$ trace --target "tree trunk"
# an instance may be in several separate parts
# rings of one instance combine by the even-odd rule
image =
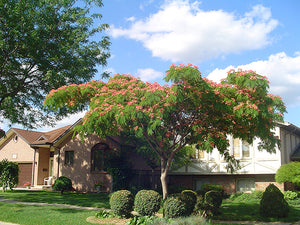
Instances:
[[[161,168],[161,175],[160,177],[162,186],[163,198],[165,200],[168,194],[167,179],[167,170],[165,168]]]

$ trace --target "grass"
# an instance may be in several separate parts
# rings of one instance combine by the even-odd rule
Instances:
[[[110,208],[109,203],[109,197],[107,194],[85,193],[74,193],[66,192],[62,195],[60,195],[60,192],[52,191],[36,191],[16,190],[11,191],[0,192],[0,198],[28,202],[50,203],[75,205],[80,206],[88,207],[105,208]]]
[[[213,220],[236,221],[258,221],[275,222],[279,221],[286,222],[293,222],[300,221],[300,200],[299,198],[296,200],[292,200],[288,201],[290,207],[290,211],[288,217],[284,218],[264,218],[259,215],[259,205],[260,201],[259,199],[255,199],[244,201],[238,201],[227,199],[223,201],[221,208],[221,214],[214,217]]]
[[[41,225],[39,224],[48,225],[54,225],[52,224],[61,225],[68,225],[70,224],[83,225],[92,224],[85,221],[87,218],[95,215],[95,211],[85,210],[81,210],[50,206],[31,206],[18,204],[4,203],[0,203],[0,211],[3,213],[0,213],[0,221],[15,223],[25,225]]]

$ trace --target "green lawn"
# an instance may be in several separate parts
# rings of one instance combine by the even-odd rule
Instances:
[[[109,197],[107,194],[87,193],[74,193],[66,192],[62,195],[60,195],[60,192],[52,191],[36,191],[16,190],[11,191],[0,192],[0,198],[6,199],[10,199],[18,201],[31,202],[49,203],[66,204],[82,206],[89,207],[106,208],[110,208],[109,203]]]
[[[274,222],[278,221],[291,222],[300,221],[300,199],[298,198],[297,200],[293,200],[289,201],[288,202],[290,206],[290,211],[288,217],[284,218],[262,218],[259,214],[259,205],[260,201],[259,199],[255,199],[244,201],[233,201],[229,199],[223,200],[223,202],[221,208],[221,214],[213,218],[214,220],[237,221],[267,221]]]
[[[4,203],[0,203],[0,221],[10,222],[25,225],[54,225],[52,224],[59,225],[81,225],[92,224],[85,221],[89,216],[94,216],[96,212],[89,210],[81,210],[65,208],[50,206],[52,207],[44,206],[31,206],[18,204]]]

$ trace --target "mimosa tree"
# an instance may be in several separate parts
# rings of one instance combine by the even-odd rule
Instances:
[[[171,65],[166,74],[165,81],[174,83],[170,86],[166,85],[162,86],[157,83],[144,82],[139,79],[129,75],[123,75],[117,74],[106,82],[94,81],[78,85],[71,85],[62,87],[56,90],[52,90],[46,97],[45,106],[56,111],[68,109],[70,113],[80,110],[88,104],[89,108],[83,119],[83,123],[75,128],[82,135],[95,133],[103,138],[109,135],[120,135],[124,131],[132,133],[136,136],[145,138],[151,148],[160,158],[161,178],[164,199],[168,195],[166,178],[172,161],[180,149],[187,145],[195,144],[200,148],[210,153],[215,147],[229,164],[236,161],[230,153],[228,149],[229,144],[226,136],[230,134],[236,138],[240,138],[250,143],[257,137],[261,138],[260,148],[272,152],[279,143],[272,130],[275,126],[275,121],[282,121],[282,115],[286,110],[280,97],[268,94],[269,85],[266,78],[251,71],[232,70],[228,72],[228,77],[218,84],[202,77],[197,67],[190,64],[186,66],[181,64],[179,66]]]

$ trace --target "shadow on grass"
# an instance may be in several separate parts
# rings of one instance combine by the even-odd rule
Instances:
[[[110,208],[109,203],[109,199],[108,194],[84,193],[76,193],[66,192],[62,195],[60,195],[60,192],[52,191],[34,191],[16,190],[8,191],[0,193],[0,198],[16,200],[16,201],[33,202],[48,203],[67,204],[87,207]]]
[[[259,200],[252,200],[245,202],[237,202],[229,200],[224,200],[224,201],[220,210],[221,214],[216,216],[213,218],[214,220],[235,221],[253,221],[276,222],[293,222],[300,221],[300,205],[294,205],[290,204],[290,211],[288,217],[284,218],[268,218],[262,217],[259,213]]]

